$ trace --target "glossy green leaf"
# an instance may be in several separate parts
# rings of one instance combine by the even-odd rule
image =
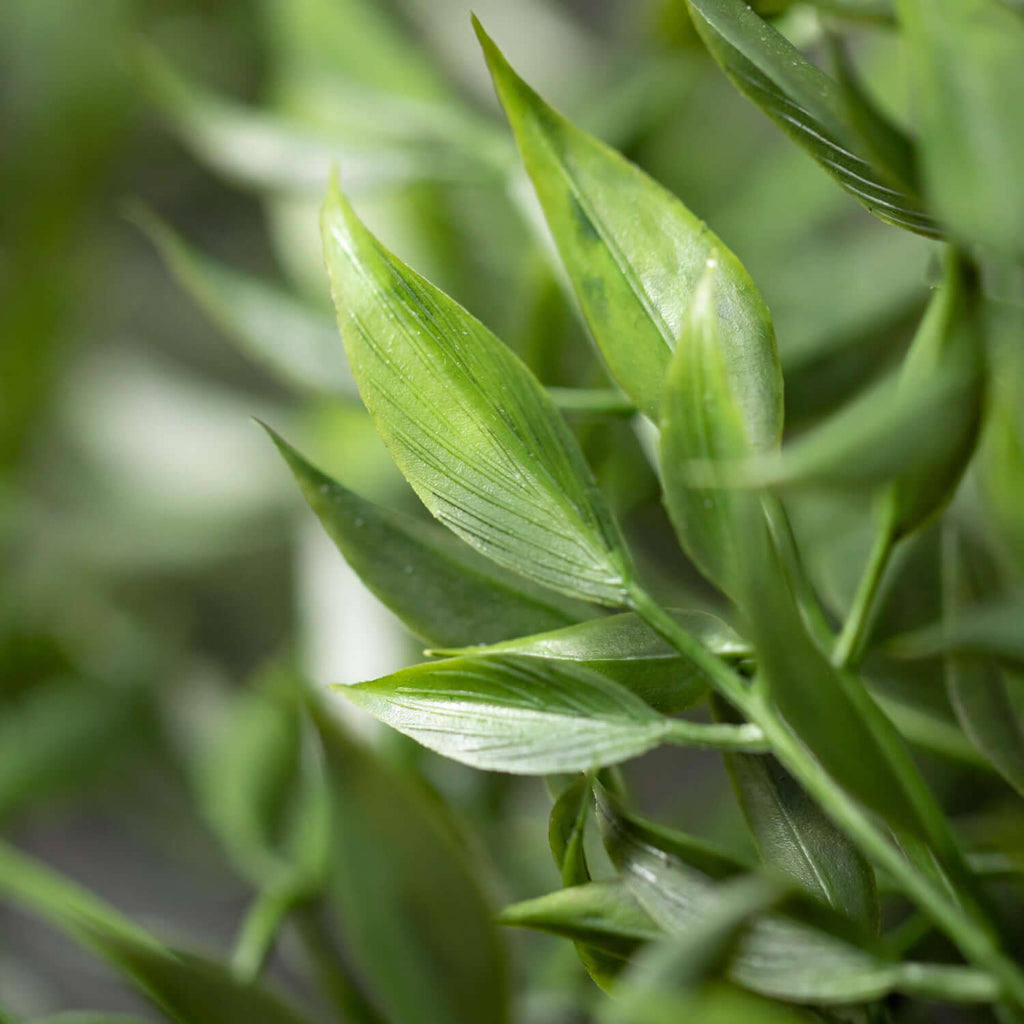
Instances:
[[[327,198],[322,221],[327,266],[348,358],[363,399],[399,467],[432,513],[458,535],[499,563],[565,593],[604,604],[623,605],[632,569],[621,536],[569,429],[532,373],[476,319],[386,251],[359,221],[334,184]]]
[[[701,671],[662,639],[635,613],[624,613],[584,622],[561,629],[478,648],[449,649],[435,653],[487,656],[509,654],[575,663],[603,674],[634,693],[662,714],[677,714],[705,697],[710,684]],[[715,616],[705,612],[677,610],[672,615],[686,631],[715,655],[732,660],[747,656],[751,650],[732,629]]]
[[[723,272],[716,299],[718,315],[729,325],[726,359],[738,378],[737,396],[755,438],[776,437],[781,431],[782,410],[773,332],[767,309],[742,265],[705,225],[668,192],[627,160],[557,114],[517,76],[478,23],[477,30],[501,101],[590,329],[615,379],[643,412],[656,422],[660,415],[665,372],[686,321],[696,288],[710,254],[715,251]]]
[[[682,547],[704,575],[735,600],[739,597],[743,572],[737,534],[756,518],[747,507],[758,502],[758,497],[737,491],[695,486],[687,472],[692,462],[703,461],[713,465],[741,460],[753,453],[773,450],[779,443],[778,433],[758,434],[756,423],[748,419],[738,397],[749,389],[749,378],[759,376],[763,367],[755,364],[737,365],[731,359],[733,325],[719,315],[716,296],[724,276],[716,254],[708,260],[667,374],[661,423],[661,458],[665,502]],[[760,383],[781,405],[782,381],[773,344],[763,358],[771,368],[771,379]]]
[[[998,0],[897,0],[900,24],[907,42],[921,140],[920,144],[923,181],[937,214],[954,235],[968,242],[988,246],[1017,261],[1024,257],[1024,193],[1020,181],[1024,157],[1024,105],[1013,100],[1024,93],[1024,25],[1019,13]]]
[[[323,708],[314,710],[323,745],[331,795],[332,839],[330,849],[329,882],[348,947],[388,1019],[436,1024],[502,1024],[509,1019],[508,990],[504,952],[473,865],[437,799],[347,735],[342,726]]]
[[[761,749],[760,731],[755,727],[701,725],[661,716],[634,694],[601,675],[569,663],[505,655],[485,658],[458,658],[415,666],[371,682],[334,688],[342,695],[388,725],[441,754],[477,768],[521,774],[544,774],[585,771],[621,762],[668,742],[701,746]]]
[[[794,879],[805,890],[870,931],[876,931],[879,923],[878,893],[873,869],[843,832],[835,826],[803,789],[772,756],[757,757],[728,753],[726,763],[746,819],[763,861]],[[735,717],[720,699],[714,702],[717,719],[729,721]]]
[[[1021,705],[1012,701],[1003,672],[996,666],[969,654],[951,653],[946,656],[946,684],[951,703],[964,730],[978,749],[1005,779],[1024,795],[1024,728],[1020,718]],[[962,609],[978,596],[979,591],[963,541],[951,525],[946,528],[943,549],[943,614],[947,636],[955,633]],[[1024,646],[1024,609],[1018,608],[1017,620],[1011,628],[1019,646]]]
[[[687,0],[693,20],[709,51],[740,91],[760,107],[766,115],[802,147],[859,202],[884,221],[930,237],[937,237],[940,230],[918,200],[873,164],[871,151],[851,122],[839,85],[812,64],[785,38],[741,0]]]
[[[494,138],[475,124],[469,125],[445,106],[387,93],[366,87],[352,87],[344,111],[356,121],[345,128],[326,131],[250,108],[215,95],[185,79],[155,51],[141,46],[135,53],[136,72],[149,95],[165,111],[183,142],[200,160],[220,174],[245,187],[302,194],[319,193],[333,166],[341,166],[351,191],[372,191],[422,181],[494,182],[499,180],[504,158]]]
[[[262,988],[238,982],[225,966],[190,953],[167,949],[121,915],[79,887],[5,845],[0,845],[0,894],[44,918],[101,956],[130,979],[154,1005],[180,1024],[222,1024],[227,1019],[245,1020],[254,1024],[302,1024],[304,1018]]]
[[[489,642],[573,623],[593,614],[593,609],[499,567],[437,525],[387,510],[355,494],[315,468],[278,435],[267,430],[290,467],[306,499],[337,547],[368,588],[418,636],[430,644],[455,646]]]
[[[331,317],[323,315],[275,286],[238,272],[198,252],[167,224],[144,206],[132,211],[133,218],[153,241],[177,282],[245,354],[257,360],[284,383],[304,390],[351,396],[357,394]]]

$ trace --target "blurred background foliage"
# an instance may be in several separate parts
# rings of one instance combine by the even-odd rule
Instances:
[[[309,976],[325,943],[366,938],[351,893],[324,901],[332,870],[357,869],[326,852],[324,770],[363,755],[321,759],[301,688],[371,678],[418,658],[417,645],[346,567],[305,507],[284,465],[251,417],[267,420],[324,469],[364,496],[413,513],[416,507],[357,401],[332,324],[316,216],[331,163],[372,228],[407,261],[481,317],[553,387],[607,386],[571,303],[495,102],[462,0],[10,0],[0,6],[0,94],[4,95],[0,228],[0,813],[5,839],[92,890],[148,929],[255,972],[281,908],[295,907],[268,967],[274,983],[314,1008],[355,998]],[[798,432],[898,362],[937,275],[934,243],[875,221],[743,98],[707,58],[677,0],[618,3],[593,0],[477,0],[475,11],[527,80],[571,118],[625,152],[702,216],[746,265],[773,312],[785,372],[788,425]],[[446,798],[494,906],[556,885],[543,833],[549,799],[539,784],[463,771],[353,720],[346,728],[368,740],[382,768]],[[1024,823],[1005,786],[981,768],[954,719],[934,658],[907,665],[876,654],[868,673],[899,722],[931,752],[921,755],[964,829],[998,836],[1002,853],[1021,855]],[[22,1021],[85,1008],[155,1017],[116,973],[7,903],[0,910],[0,1012]],[[971,533],[987,528],[998,585],[1014,585],[1024,565],[1024,430],[1018,398],[1024,373],[1019,346],[996,345],[997,382],[983,454],[954,511]],[[626,418],[571,418],[648,574],[674,603],[714,606],[710,594],[676,551],[652,473]],[[627,769],[641,806],[742,851],[746,838],[724,773],[714,757],[679,750],[655,752]],[[811,573],[833,610],[846,607],[869,539],[870,521],[852,496],[796,499],[791,507]],[[521,1020],[583,1020],[595,993],[569,945],[531,935],[511,940]],[[871,92],[897,118],[906,115],[908,84],[886,2],[834,2]],[[934,533],[925,533],[908,553],[878,624],[882,639],[938,620]],[[761,6],[793,40],[824,61],[823,13],[787,3]],[[1020,305],[993,304],[993,327],[1008,338],[1020,328]],[[371,821],[366,836],[390,834]]]

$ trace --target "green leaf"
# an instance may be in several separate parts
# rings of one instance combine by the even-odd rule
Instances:
[[[181,139],[196,157],[216,172],[245,187],[299,194],[319,193],[333,166],[341,165],[350,191],[373,191],[423,181],[495,182],[500,179],[505,159],[492,134],[443,105],[350,85],[346,102],[339,105],[354,122],[345,128],[325,131],[300,122],[261,112],[215,95],[185,79],[152,49],[138,46],[134,56],[136,72],[146,92],[164,110]],[[336,91],[345,89],[338,81]]]
[[[1024,731],[1020,716],[1020,704],[1012,700],[1003,674],[998,667],[969,654],[951,653],[946,657],[946,684],[951,703],[965,732],[979,750],[1005,779],[1024,795]],[[963,607],[969,604],[978,595],[978,583],[972,576],[972,564],[962,540],[951,525],[946,528],[943,549],[943,612],[947,635],[954,632]],[[1024,617],[1018,607],[1018,615],[1011,629],[1019,644],[1024,628]]]
[[[1014,260],[1024,258],[1024,190],[1021,186],[1021,168],[1024,164],[1024,106],[1007,98],[1024,95],[1024,20],[1000,0],[898,0],[897,7],[907,45],[921,138],[920,147],[924,183],[934,209],[953,234],[967,242],[989,246]]]
[[[759,382],[779,405],[782,399],[781,375],[773,343],[761,363],[737,364],[730,358],[735,349],[732,325],[718,314],[717,294],[724,276],[715,253],[710,256],[669,368],[661,422],[661,456],[665,502],[682,547],[705,576],[736,601],[739,596],[743,574],[738,534],[755,517],[747,507],[760,501],[757,497],[736,491],[694,487],[687,471],[691,462],[701,460],[714,464],[743,459],[752,453],[769,451],[778,446],[779,433],[758,434],[758,420],[751,420],[739,397],[754,392],[753,378],[761,378],[765,365],[770,365],[770,380]]]
[[[477,768],[521,774],[544,774],[585,771],[631,759],[665,742],[761,749],[760,729],[750,726],[726,727],[695,724],[661,716],[636,696],[598,673],[567,663],[506,655],[486,658],[459,658],[415,666],[371,682],[335,688],[339,693],[386,724],[443,755]]]
[[[566,625],[592,615],[593,609],[506,571],[430,521],[421,521],[383,508],[353,493],[314,467],[272,430],[266,429],[293,472],[306,499],[345,558],[368,588],[417,636],[436,646],[491,642],[513,636]]]
[[[726,359],[745,385],[736,394],[757,439],[780,434],[782,413],[774,339],[768,311],[741,264],[711,232],[673,196],[627,160],[557,114],[518,77],[477,22],[476,28],[502,103],[590,329],[615,379],[643,412],[656,422],[660,416],[665,372],[682,330],[699,280],[711,252],[717,252],[722,271],[717,312],[730,327]]]
[[[873,869],[843,832],[839,830],[775,758],[728,754],[726,764],[746,819],[763,861],[796,880],[803,889],[872,932],[877,931],[879,923],[878,893]],[[714,702],[716,717],[724,721],[734,720],[735,714],[719,699]]]
[[[385,250],[359,221],[334,184],[328,194],[322,221],[327,265],[343,338],[361,395],[398,466],[435,517],[488,557],[541,583],[574,596],[614,606],[624,604],[632,568],[620,534],[569,429],[532,373],[481,323]]]
[[[75,884],[0,843],[0,894],[46,919],[107,960],[133,982],[151,1002],[180,1024],[224,1024],[225,1019],[242,1020],[256,1024],[301,1024],[305,1019],[262,988],[238,982],[224,966],[191,953],[168,950],[132,923]]]
[[[808,925],[773,914],[758,918],[740,939],[726,975],[733,981],[758,993],[796,1002],[844,1003],[877,998],[887,993],[897,981],[896,968],[876,955]],[[632,820],[599,794],[599,809],[609,854],[635,897],[655,921],[670,934],[680,935],[705,926],[720,913],[723,887],[678,857],[673,849],[657,843],[657,835],[634,827]]]
[[[741,0],[687,0],[694,22],[709,51],[739,90],[761,108],[763,112],[804,149],[859,202],[884,221],[930,237],[939,237],[939,228],[914,196],[874,165],[870,146],[866,146],[850,118],[839,85],[812,64],[787,40]]]
[[[145,206],[134,207],[130,215],[155,244],[176,281],[247,356],[254,358],[284,383],[308,391],[352,396],[357,393],[331,318],[320,313],[274,286],[241,273],[210,259],[193,248],[165,222]]]
[[[592,620],[534,636],[526,636],[485,647],[470,647],[431,652],[452,655],[490,656],[508,654],[575,663],[601,673],[634,693],[662,714],[677,714],[701,700],[708,691],[709,681],[699,669],[670,646],[635,613],[625,613]],[[706,612],[677,610],[671,614],[687,632],[714,654],[727,659],[739,659],[749,654],[749,649],[738,635],[720,619]]]
[[[504,952],[473,865],[437,797],[429,796],[410,776],[403,774],[351,739],[324,708],[313,709],[323,744],[331,795],[332,830],[330,884],[346,943],[388,1019],[436,1024],[502,1024],[509,1019],[508,990]]]

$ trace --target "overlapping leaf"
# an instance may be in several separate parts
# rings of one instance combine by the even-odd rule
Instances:
[[[387,510],[355,494],[315,468],[273,431],[269,433],[292,470],[306,498],[336,545],[367,587],[419,637],[436,646],[486,643],[575,622],[593,613],[588,606],[541,587],[494,564],[438,526]]]
[[[688,0],[693,20],[710,52],[740,91],[753,101],[867,209],[884,221],[930,237],[938,237],[939,228],[914,195],[874,165],[870,146],[865,144],[851,119],[838,85],[802,56],[799,51],[741,0]]]
[[[740,263],[710,231],[674,197],[631,163],[557,114],[519,78],[478,24],[477,29],[494,81],[550,227],[592,333],[614,377],[639,408],[655,421],[659,420],[665,371],[684,325],[698,283],[711,252],[716,252],[724,272],[716,299],[718,315],[730,326],[724,356],[737,378],[737,398],[752,429],[752,438],[777,437],[781,430],[781,402],[772,325],[763,301]]]
[[[335,302],[350,364],[364,401],[400,469],[434,515],[473,546],[505,566],[565,593],[612,605],[624,605],[631,568],[619,531],[567,426],[531,372],[477,320],[386,251],[359,221],[334,185],[322,213],[325,253]]]
[[[448,649],[437,653],[483,656],[509,654],[576,663],[605,675],[634,693],[663,714],[675,714],[698,702],[708,691],[709,681],[699,669],[663,640],[634,612],[591,620],[535,636],[526,636],[481,648]],[[682,627],[712,653],[727,659],[737,659],[749,653],[749,648],[735,632],[717,617],[704,611],[673,611],[673,616]]]
[[[755,727],[702,725],[663,717],[631,692],[598,673],[568,663],[507,655],[484,658],[459,658],[412,667],[375,681],[337,688],[341,694],[388,725],[444,755],[481,769],[527,774],[586,771],[635,757],[665,742],[754,749],[760,748],[760,732]]]

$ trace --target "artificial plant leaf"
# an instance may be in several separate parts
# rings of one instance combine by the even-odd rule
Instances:
[[[872,952],[800,922],[772,914],[758,918],[740,939],[726,975],[738,984],[765,995],[797,1002],[843,1003],[878,998],[895,985],[897,967]],[[720,912],[723,887],[657,842],[657,833],[635,827],[633,819],[599,793],[598,807],[608,853],[638,902],[667,933],[679,935],[704,926]]]
[[[0,845],[0,890],[6,898],[43,917],[78,941],[100,955],[131,980],[154,1005],[180,1024],[222,1024],[226,1019],[250,1021],[254,1024],[301,1024],[306,1019],[261,987],[237,981],[225,966],[190,953],[167,949],[127,919],[78,886],[5,845]]]
[[[755,757],[728,753],[725,761],[745,817],[762,858],[768,864],[796,880],[802,888],[871,932],[877,931],[879,923],[878,893],[873,869],[843,832],[835,826],[803,789],[772,756]],[[716,699],[713,704],[717,719],[725,721],[734,720],[735,714],[722,700]]]
[[[759,497],[739,491],[695,486],[687,471],[692,461],[703,461],[711,465],[744,459],[753,453],[770,451],[779,445],[778,433],[759,435],[739,400],[744,378],[761,373],[761,367],[734,365],[729,356],[734,325],[719,315],[716,294],[724,277],[716,254],[710,255],[680,334],[679,342],[668,369],[661,420],[661,460],[665,503],[682,547],[702,573],[732,599],[739,599],[743,574],[737,533],[756,519],[748,506],[759,504]],[[774,344],[763,358],[771,368],[771,381],[761,383],[781,404],[782,386]],[[763,528],[758,536],[767,537]]]
[[[740,262],[713,234],[670,193],[613,150],[563,119],[519,78],[477,22],[476,28],[499,95],[590,329],[615,379],[643,412],[656,422],[660,415],[665,373],[709,255],[716,251],[723,274],[716,298],[718,315],[730,326],[724,356],[737,377],[737,397],[755,438],[777,438],[781,431],[782,409],[774,336],[767,308]]]
[[[485,647],[450,649],[433,653],[485,656],[508,654],[575,663],[603,674],[634,693],[663,714],[676,714],[695,704],[706,695],[710,683],[699,669],[663,640],[635,613],[629,612],[591,620],[533,636],[526,636]],[[681,626],[711,652],[726,659],[737,660],[749,654],[751,650],[728,625],[711,613],[677,610],[671,613]]]
[[[592,608],[503,569],[432,522],[423,521],[382,508],[352,492],[314,467],[277,434],[266,428],[289,465],[305,497],[335,544],[366,586],[417,636],[438,647],[492,642],[576,622],[593,614]]]
[[[663,743],[761,748],[760,730],[752,726],[722,726],[702,725],[662,716],[629,691],[597,673],[569,663],[506,655],[486,658],[457,658],[415,666],[371,682],[335,687],[337,691],[381,721],[441,754],[477,768],[521,774],[546,774],[587,771],[633,758]]]
[[[908,45],[915,104],[919,122],[921,162],[925,188],[940,220],[961,240],[990,247],[1018,262],[1024,255],[1024,193],[1020,181],[1024,157],[1024,105],[1014,100],[1024,94],[1024,24],[1019,13],[998,0],[897,0],[900,24]]]
[[[970,654],[949,652],[945,667],[947,692],[961,726],[978,749],[1012,786],[1024,795],[1024,728],[1021,723],[1019,703],[1015,705],[1007,688],[1006,679],[999,667]],[[963,607],[976,598],[979,592],[977,580],[972,577],[972,560],[954,526],[946,526],[943,547],[943,613],[947,634],[954,632]],[[1024,632],[1024,615],[1019,615],[1013,631],[1018,638]]]
[[[286,384],[308,391],[355,396],[356,388],[339,345],[336,328],[329,316],[324,315],[273,285],[234,270],[200,253],[147,207],[134,208],[131,215],[157,247],[165,263],[181,287],[240,348]]]
[[[565,422],[531,372],[476,319],[385,250],[358,220],[334,183],[329,191],[322,218],[326,260],[341,331],[360,393],[396,463],[432,513],[467,542],[506,567],[570,595],[614,606],[624,604],[632,569],[621,535]]]
[[[478,1024],[481,1020],[503,1024],[509,1017],[505,955],[474,867],[437,797],[428,794],[413,777],[402,773],[353,740],[324,707],[313,707],[323,746],[331,796],[332,841],[330,847],[329,882],[347,945],[388,1019],[436,1024]]]
[[[445,106],[362,87],[355,88],[343,108],[357,123],[329,131],[252,109],[215,95],[187,80],[151,48],[138,47],[134,58],[139,80],[156,104],[164,110],[185,145],[208,167],[245,187],[299,194],[319,193],[332,167],[341,165],[350,191],[370,191],[422,181],[497,181],[503,161],[493,138],[456,116]]]
[[[939,236],[939,228],[917,199],[874,164],[870,147],[866,146],[850,119],[839,85],[803,57],[799,50],[741,0],[687,0],[693,21],[710,52],[739,90],[761,108],[764,113],[801,146],[860,203],[884,221],[933,238]]]

